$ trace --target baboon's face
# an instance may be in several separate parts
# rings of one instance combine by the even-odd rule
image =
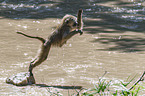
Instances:
[[[77,23],[74,19],[70,18],[70,20],[69,18],[67,22],[66,22],[68,26],[69,26],[73,29],[71,30],[76,30],[77,28]]]

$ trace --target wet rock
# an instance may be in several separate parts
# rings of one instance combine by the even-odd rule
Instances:
[[[33,76],[32,75],[31,77],[29,72],[21,72],[23,73],[19,73],[10,77],[9,76],[6,80],[6,83],[12,84],[18,86],[23,86],[28,85],[35,84],[35,80]]]

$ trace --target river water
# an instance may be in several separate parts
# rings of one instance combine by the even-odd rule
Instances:
[[[105,78],[109,80],[126,80],[130,76],[132,77],[136,75],[134,83],[145,70],[145,36],[144,32],[145,28],[145,4],[144,0],[77,0],[79,1],[73,0],[0,0],[0,55],[0,96],[24,96],[28,95],[33,96],[47,96],[49,93],[49,87],[31,86],[18,87],[5,83],[5,79],[10,76],[17,73],[22,72],[26,72],[28,69],[29,63],[35,56],[42,42],[36,40],[27,38],[16,34],[16,31],[22,31],[27,34],[39,36],[46,38],[55,30],[56,26],[60,23],[61,19],[65,14],[69,14],[76,15],[78,9],[81,8],[84,10],[83,16],[84,26],[84,34],[80,36],[79,34],[70,39],[62,48],[52,48],[49,54],[48,59],[39,66],[34,69],[34,74],[37,84],[56,85],[63,85],[82,86],[86,88],[93,87],[93,84],[98,81],[98,76],[100,77],[107,71]],[[64,96],[67,96],[68,90],[59,89],[55,89],[55,91],[58,90],[65,94]],[[71,90],[74,94],[77,90]],[[145,94],[143,91],[139,94]],[[144,82],[140,84],[145,85]]]

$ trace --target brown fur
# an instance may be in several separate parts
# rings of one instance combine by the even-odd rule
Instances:
[[[65,15],[62,20],[60,25],[59,25],[55,31],[50,37],[49,39],[52,45],[55,46],[61,47],[64,43],[67,43],[65,42],[68,41],[63,38],[71,32],[77,29],[77,26],[73,26],[74,23],[75,25],[76,21],[77,18],[71,15]]]
[[[81,32],[83,24],[82,19],[82,12],[81,8],[78,12],[78,17],[76,18],[75,16],[69,15],[65,15],[62,20],[61,23],[56,29],[51,36],[47,39],[46,40],[41,37],[31,36],[25,34],[21,32],[17,32],[17,33],[25,36],[30,38],[34,38],[39,40],[43,43],[42,44],[40,51],[34,60],[32,60],[29,67],[29,73],[30,71],[31,75],[33,75],[32,72],[33,68],[39,65],[44,61],[46,60],[49,53],[49,51],[52,45],[53,46],[62,47],[66,42],[69,39],[73,36],[78,33],[82,34],[82,30]]]

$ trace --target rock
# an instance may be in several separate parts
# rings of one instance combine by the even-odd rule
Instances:
[[[6,83],[12,84],[18,86],[24,86],[28,85],[35,84],[35,80],[33,76],[32,75],[31,77],[29,72],[21,72],[23,73],[19,73],[10,77],[9,76],[6,80]]]

